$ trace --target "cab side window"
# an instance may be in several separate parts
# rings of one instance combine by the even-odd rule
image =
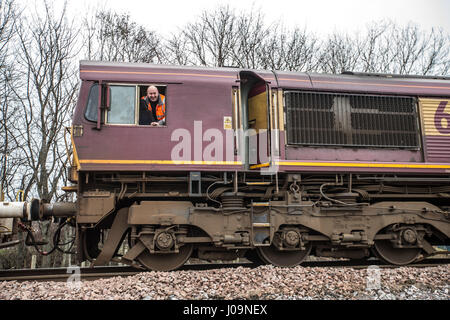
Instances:
[[[97,121],[98,111],[98,84],[94,84],[90,89],[87,106],[85,112],[85,117],[87,120],[96,122]]]
[[[151,85],[157,88],[159,96],[157,101],[152,104],[149,97],[147,97],[147,90],[150,85],[143,85],[138,87],[139,91],[139,104],[138,125],[151,125],[151,122],[160,122],[161,126],[167,126],[167,117],[166,108],[167,102],[166,91],[167,87],[163,85]],[[153,105],[154,109],[151,106]],[[164,119],[164,121],[160,120]]]
[[[102,123],[117,125],[152,125],[152,123],[159,122],[160,126],[166,126],[166,109],[167,100],[165,95],[167,87],[164,85],[156,85],[159,95],[157,102],[142,101],[146,98],[148,85],[107,84],[102,86],[102,106],[101,115]],[[100,84],[93,84],[90,89],[84,116],[88,121],[96,122],[98,117],[99,90]],[[151,108],[152,104],[156,108]]]
[[[135,124],[136,100],[136,86],[112,85],[110,87],[110,106],[109,110],[107,114],[107,123],[112,124]]]

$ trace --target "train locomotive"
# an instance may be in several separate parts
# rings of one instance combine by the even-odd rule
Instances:
[[[169,271],[179,268],[190,258],[227,261],[241,258],[282,267],[299,266],[309,255],[354,259],[366,259],[375,256],[390,264],[405,265],[436,253],[435,245],[450,245],[450,79],[443,77],[420,77],[346,72],[336,75],[223,68],[200,68],[131,63],[80,61],[81,87],[70,130],[73,152],[69,186],[63,190],[76,193],[76,202],[47,204],[38,199],[17,203],[0,203],[0,216],[32,221],[55,217],[71,217],[75,220],[77,257],[79,261],[91,261],[93,265],[103,265],[115,259],[127,264],[151,270]],[[140,125],[139,101],[151,84],[165,97],[165,126]],[[126,242],[128,250],[118,257],[118,248]]]

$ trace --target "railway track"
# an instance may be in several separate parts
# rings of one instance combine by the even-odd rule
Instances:
[[[9,270],[0,270],[0,281],[66,281],[77,272],[80,276],[80,280],[91,280],[121,276],[130,276],[147,271],[128,266],[106,266],[102,267],[84,267],[78,268],[74,267],[64,268],[19,269]],[[307,261],[301,264],[304,267],[341,267],[361,269],[376,265],[382,268],[396,268],[397,266],[390,265],[378,260],[363,260],[359,261],[339,260],[331,260],[329,261]],[[260,264],[245,262],[240,263],[209,263],[187,264],[177,270],[208,270],[220,268],[229,268],[246,267],[255,268]],[[433,258],[424,260],[409,265],[409,267],[430,267],[450,263],[450,258]]]

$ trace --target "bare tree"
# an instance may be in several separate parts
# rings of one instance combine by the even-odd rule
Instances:
[[[133,22],[128,14],[118,14],[107,10],[101,9],[96,11],[93,17],[84,19],[84,33],[86,53],[84,54],[87,59],[94,59],[106,61],[148,62],[146,63],[162,62],[160,50],[161,45],[159,37],[155,32],[149,31]]]
[[[76,102],[78,87],[77,66],[73,61],[78,52],[75,46],[77,33],[72,24],[68,23],[65,7],[58,15],[54,14],[52,6],[45,2],[45,11],[43,15],[33,16],[14,27],[17,36],[16,63],[21,80],[19,85],[9,85],[17,100],[17,107],[20,112],[20,119],[14,123],[10,124],[13,139],[16,144],[16,149],[11,153],[11,157],[22,160],[16,171],[16,176],[19,181],[21,189],[25,191],[25,198],[31,195],[48,201],[63,198],[60,189],[64,182],[68,154],[65,149],[64,138],[64,129],[69,123]],[[50,223],[38,225],[45,239],[55,227]],[[50,258],[46,257],[43,262],[46,266],[50,266]]]
[[[0,0],[0,68],[4,68],[6,61],[8,51],[7,46],[11,39],[13,35],[13,29],[16,22],[17,17],[15,5],[14,0]]]
[[[339,73],[345,70],[353,71],[410,74],[447,74],[450,68],[449,55],[449,37],[441,30],[434,30],[427,34],[412,24],[401,28],[391,21],[380,21],[372,23],[364,34],[357,33],[352,35],[335,32],[323,40],[318,39],[315,35],[299,28],[288,29],[279,22],[266,26],[261,10],[254,9],[238,15],[228,6],[219,6],[211,11],[203,11],[200,16],[166,39],[162,38],[131,21],[130,17],[125,14],[119,15],[111,11],[98,10],[92,20],[85,19],[85,46],[87,51],[85,55],[88,59],[119,61],[152,62],[186,65],[219,66],[235,66],[243,68],[334,73]]]
[[[318,42],[315,36],[307,32],[306,28],[303,30],[296,28],[291,31],[287,31],[285,27],[278,23],[272,30],[270,35],[265,42],[261,51],[261,67],[265,69],[269,69],[289,71],[311,71],[316,69],[317,62],[316,53],[318,49]]]
[[[316,69],[317,61],[316,53],[319,43],[316,37],[305,30],[296,29],[289,31],[278,22],[271,25],[265,25],[264,16],[259,9],[253,9],[237,16],[229,6],[220,6],[212,11],[204,11],[196,21],[187,24],[180,33],[172,38],[167,45],[167,51],[177,58],[170,61],[181,61],[186,64],[209,66],[231,66],[256,69],[260,68],[296,71],[309,71]]]
[[[392,31],[392,35],[395,42],[395,46],[394,72],[401,74],[413,74],[411,73],[427,74],[431,73],[434,69],[440,69],[440,72],[447,72],[450,64],[448,57],[449,53],[449,45],[448,43],[449,37],[445,38],[442,32],[434,29],[428,34],[420,30],[417,25],[409,24],[403,28],[394,27]]]
[[[222,67],[231,64],[233,57],[233,51],[237,42],[236,21],[236,16],[233,10],[228,6],[221,6],[211,13],[204,11],[200,17],[198,22],[188,23],[184,29],[183,34],[188,43],[188,47],[193,59],[190,63],[199,65]]]
[[[343,34],[334,33],[328,38],[322,46],[319,62],[319,71],[330,73],[340,73],[345,70],[356,71],[360,57],[361,56],[360,45],[357,40],[352,38],[348,34],[343,35]]]
[[[162,49],[161,52],[162,61],[165,63],[177,65],[188,65],[194,59],[191,59],[188,49],[187,39],[181,31],[177,34],[172,34],[170,38],[167,40]]]
[[[49,200],[56,196],[64,171],[66,152],[60,148],[64,147],[63,137],[64,127],[68,125],[75,103],[78,85],[76,69],[72,59],[76,54],[75,41],[76,33],[66,19],[66,12],[64,8],[59,16],[55,16],[51,7],[46,2],[44,17],[34,17],[31,21],[16,27],[16,33],[18,37],[17,61],[23,81],[22,86],[12,89],[19,100],[22,111],[23,120],[17,124],[15,139],[24,141],[19,150],[26,159],[26,169],[25,176],[31,173],[32,178],[27,181],[25,187],[25,196],[29,193],[35,184],[37,193],[40,198]]]
[[[8,194],[11,188],[11,180],[15,177],[11,174],[15,171],[9,169],[12,160],[7,156],[15,147],[10,137],[11,136],[9,124],[15,121],[16,113],[12,104],[12,96],[9,88],[9,84],[16,80],[16,75],[14,69],[14,65],[10,50],[14,27],[17,20],[17,10],[13,0],[0,0],[0,138],[2,142],[0,146],[0,201],[3,201],[5,195],[4,190]]]
[[[402,74],[414,74],[425,75],[429,74],[444,75],[448,73],[450,65],[449,55],[450,51],[449,35],[445,35],[443,31],[434,29],[427,33],[412,23],[402,27],[397,25],[391,21],[379,21],[369,25],[365,34],[360,37],[357,33],[353,36],[334,33],[322,46],[321,55],[320,71],[338,73],[344,70],[367,72]]]
[[[450,34],[445,35],[442,29],[433,29],[429,37],[430,40],[428,45],[428,49],[425,56],[421,60],[420,64],[421,68],[421,72],[420,73],[425,75],[429,74],[440,75],[448,75],[450,72]]]
[[[368,26],[366,35],[360,43],[361,44],[359,64],[359,70],[363,72],[382,72],[393,63],[389,59],[391,48],[389,38],[382,37],[386,34],[388,29],[392,27],[393,23],[388,21],[388,22],[381,21]]]
[[[270,27],[264,26],[264,17],[260,10],[255,10],[251,9],[249,14],[243,14],[237,18],[237,25],[236,29],[237,35],[236,45],[233,51],[233,65],[239,67],[256,69],[261,67],[261,56],[264,48],[264,41],[270,34]]]
[[[205,41],[206,35],[203,29],[203,26],[199,23],[191,23],[186,26],[185,29],[181,35],[187,43],[188,51],[189,52],[188,57],[189,64],[196,65],[209,66],[210,62],[207,56],[207,50],[205,46]]]

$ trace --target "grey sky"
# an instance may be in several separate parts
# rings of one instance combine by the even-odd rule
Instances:
[[[281,19],[287,27],[297,26],[324,35],[335,31],[353,32],[364,29],[367,23],[384,19],[389,19],[403,26],[411,21],[426,29],[434,27],[440,27],[450,34],[450,0],[312,0],[201,0],[165,0],[159,1],[137,0],[69,0],[69,9],[77,16],[84,13],[87,7],[103,6],[121,13],[128,12],[133,20],[144,25],[149,29],[165,35],[176,31],[186,23],[192,21],[206,9],[213,9],[220,4],[224,5],[228,4],[237,11],[249,12],[252,7],[261,9],[268,24],[277,20]],[[56,0],[57,2],[62,4],[63,0]]]

